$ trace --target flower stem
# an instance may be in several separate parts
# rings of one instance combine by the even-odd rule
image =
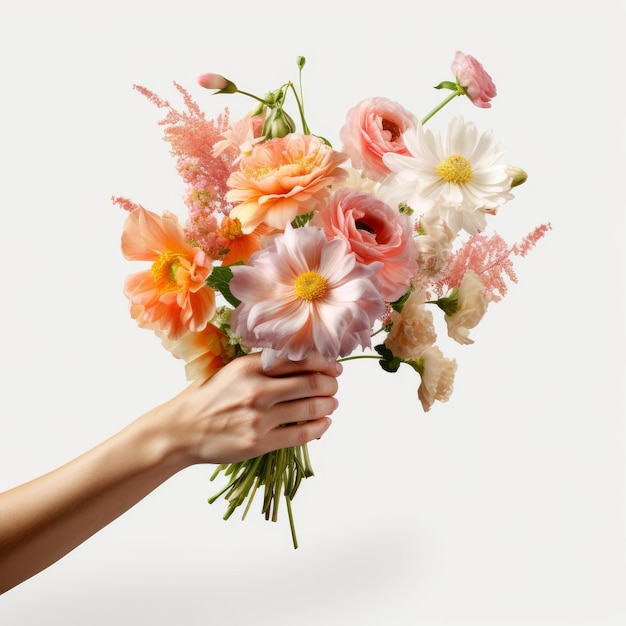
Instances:
[[[457,96],[464,95],[462,91],[456,91],[453,92],[448,96],[438,105],[433,109],[419,122],[423,125],[430,119],[439,111]]]
[[[267,106],[269,106],[269,104],[266,100],[251,93],[241,90],[237,89],[237,93],[249,97]]]
[[[354,356],[349,356],[338,359],[338,362],[342,362],[359,359],[374,359],[381,360],[381,356],[377,355],[352,355]]]
[[[288,514],[290,527],[293,545],[294,549],[298,549],[298,543],[297,539],[295,526],[291,504],[291,498],[285,497]]]

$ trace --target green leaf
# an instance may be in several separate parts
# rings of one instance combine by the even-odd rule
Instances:
[[[392,373],[397,371],[403,361],[400,357],[395,356],[389,348],[383,344],[379,344],[373,348],[383,357],[379,360],[379,364],[383,370]]]
[[[412,284],[407,292],[397,300],[394,302],[390,303],[390,305],[394,311],[400,312],[414,290],[414,286]]]
[[[315,213],[313,212],[308,213],[296,216],[292,222],[292,226],[295,228],[303,227],[314,217]]]
[[[209,276],[206,280],[206,284],[213,289],[220,292],[229,304],[236,308],[240,303],[240,301],[232,295],[229,285],[233,275],[232,271],[229,266],[215,266]]]
[[[456,82],[448,81],[444,81],[433,87],[436,89],[448,89],[453,91],[457,91],[458,87]]]

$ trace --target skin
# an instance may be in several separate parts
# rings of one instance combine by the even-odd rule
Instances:
[[[0,594],[5,592],[51,565],[122,514],[175,474],[192,465],[204,463],[228,463],[255,457],[276,449],[300,445],[321,437],[331,424],[329,416],[336,408],[337,377],[341,372],[341,365],[315,354],[300,362],[278,361],[270,371],[263,370],[259,353],[234,360],[208,380],[194,382],[172,399],[142,415],[122,430],[82,455],[49,473],[0,494]]]

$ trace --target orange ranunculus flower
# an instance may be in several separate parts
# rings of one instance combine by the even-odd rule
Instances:
[[[283,231],[296,215],[308,213],[317,209],[320,202],[327,197],[329,186],[341,182],[348,174],[340,165],[347,160],[347,155],[334,150],[316,136],[291,133],[284,137],[272,139],[254,146],[251,153],[240,162],[240,168],[229,175],[227,183],[230,188],[225,197],[229,202],[238,203],[230,213],[231,218],[238,218],[242,224],[244,233],[252,232],[261,222]]]
[[[152,261],[150,269],[127,276],[124,286],[124,293],[129,298],[131,315],[140,327],[162,332],[172,339],[178,338],[188,331],[202,331],[215,311],[215,292],[204,283],[212,268],[211,261],[200,248],[192,247],[186,242],[183,230],[175,215],[167,212],[161,217],[140,207],[131,212],[125,223],[122,238],[122,253],[127,260]]]

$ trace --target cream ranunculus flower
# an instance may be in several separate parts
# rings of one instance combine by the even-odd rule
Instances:
[[[422,291],[416,290],[409,297],[400,312],[393,311],[388,321],[393,324],[385,341],[386,347],[390,349],[394,355],[408,361],[419,359],[425,350],[433,344],[437,337],[433,322],[433,313],[425,308],[425,296]]]
[[[469,331],[478,324],[486,312],[490,300],[489,293],[485,290],[480,278],[474,271],[469,270],[465,273],[458,290],[458,307],[456,312],[451,315],[444,316],[446,322],[449,336],[459,343],[465,345],[475,343],[469,336]]]
[[[418,397],[425,412],[429,411],[435,401],[447,402],[451,396],[457,365],[455,360],[445,358],[440,349],[436,346],[431,346],[425,350],[420,359],[422,367],[421,378],[421,383],[418,389]]]

